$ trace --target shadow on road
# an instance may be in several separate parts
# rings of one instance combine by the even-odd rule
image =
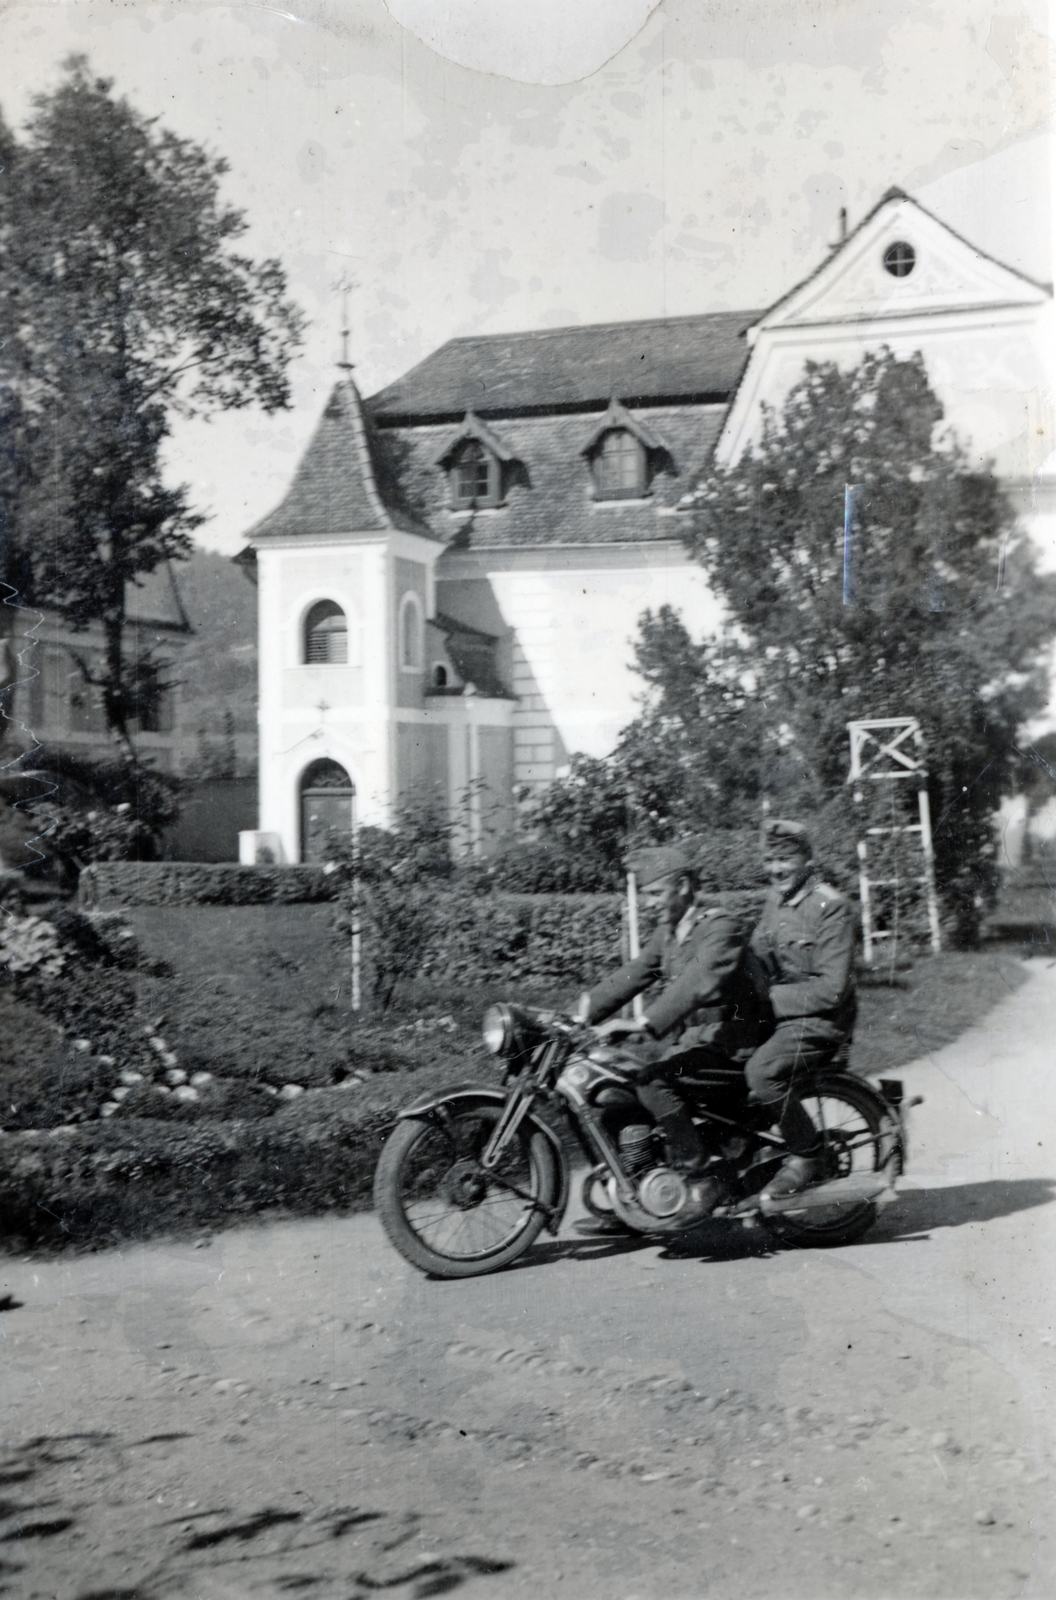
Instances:
[[[902,1191],[897,1202],[885,1211],[861,1244],[884,1244],[925,1240],[931,1231],[986,1222],[1051,1203],[1056,1197],[1056,1179],[1031,1178],[1007,1182],[993,1181],[939,1188]],[[725,1261],[764,1256],[785,1248],[765,1227],[747,1228],[725,1219],[708,1220],[686,1234],[667,1237],[632,1234],[603,1238],[565,1239],[536,1245],[527,1255],[511,1265],[506,1271],[531,1270],[569,1260],[598,1261],[664,1245],[661,1259]]]
[[[1029,1178],[1012,1181],[990,1181],[930,1189],[910,1189],[900,1192],[898,1201],[863,1242],[885,1242],[909,1235],[919,1235],[934,1229],[956,1227],[993,1220],[1051,1203],[1056,1197],[1056,1180],[1045,1178]]]

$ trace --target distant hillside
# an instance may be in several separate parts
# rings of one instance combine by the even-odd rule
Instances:
[[[257,771],[257,596],[255,587],[227,556],[197,548],[188,561],[174,564],[174,573],[183,606],[194,631],[174,670],[179,682],[180,769],[218,777],[243,776]]]

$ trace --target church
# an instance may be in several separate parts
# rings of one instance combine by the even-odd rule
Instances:
[[[983,253],[902,191],[890,190],[808,275],[769,308],[453,339],[371,398],[362,400],[347,368],[337,382],[283,501],[250,531],[239,561],[259,587],[260,830],[242,837],[243,859],[320,860],[329,828],[388,823],[400,797],[427,790],[457,808],[472,847],[479,850],[512,824],[515,790],[547,785],[578,751],[604,756],[637,710],[631,646],[641,612],[670,603],[698,638],[719,625],[720,609],[702,569],[687,557],[678,526],[697,476],[712,462],[733,463],[758,437],[764,407],[779,408],[809,359],[854,366],[866,352],[886,345],[900,358],[920,351],[951,428],[1014,498],[1024,526],[1049,531],[1053,518],[1040,471],[1052,441],[1052,289]]]

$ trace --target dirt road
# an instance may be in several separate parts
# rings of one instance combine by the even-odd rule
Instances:
[[[861,1246],[830,1253],[767,1253],[759,1235],[715,1223],[678,1248],[580,1241],[569,1229],[512,1271],[463,1283],[429,1282],[399,1262],[371,1216],[246,1228],[198,1244],[165,1244],[63,1261],[7,1260],[3,1272],[0,1592],[72,1600],[218,1600],[255,1594],[410,1600],[457,1591],[486,1600],[522,1595],[654,1600],[688,1597],[1050,1597],[1056,1593],[1051,1469],[1056,1456],[1056,1328],[1051,1269],[1056,1241],[1056,1081],[1048,1063],[1056,1016],[1056,968],[1035,964],[1029,982],[968,1036],[904,1072],[908,1092],[927,1096],[914,1118],[911,1187]]]

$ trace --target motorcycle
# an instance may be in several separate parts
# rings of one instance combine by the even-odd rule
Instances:
[[[820,1134],[823,1179],[798,1195],[772,1200],[763,1192],[788,1153],[767,1112],[749,1103],[742,1066],[715,1055],[695,1077],[678,1080],[710,1160],[702,1177],[689,1179],[667,1163],[662,1135],[640,1103],[633,1087],[634,1060],[579,1021],[555,1012],[499,1003],[484,1014],[484,1045],[505,1063],[503,1085],[463,1083],[423,1096],[402,1110],[379,1158],[374,1187],[376,1207],[391,1243],[408,1262],[435,1277],[458,1278],[495,1271],[521,1257],[544,1229],[556,1237],[567,1207],[571,1180],[569,1150],[578,1145],[590,1165],[581,1185],[585,1210],[641,1235],[672,1235],[692,1228],[709,1216],[725,1216],[767,1229],[787,1244],[807,1247],[843,1245],[861,1238],[876,1220],[878,1206],[891,1199],[906,1156],[902,1083],[888,1078],[874,1087],[837,1060],[809,1076],[798,1088]]]

